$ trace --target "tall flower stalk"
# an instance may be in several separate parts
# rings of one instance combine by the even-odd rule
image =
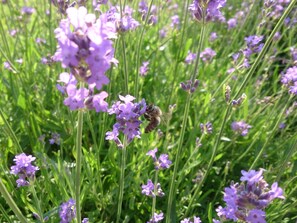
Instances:
[[[120,173],[119,190],[118,206],[117,209],[117,218],[116,222],[119,223],[121,218],[122,206],[123,201],[124,187],[125,170],[126,166],[126,154],[127,140],[125,135],[123,142],[123,147],[121,151],[121,160]]]
[[[171,222],[172,214],[172,209],[173,202],[175,198],[176,184],[175,182],[177,174],[177,170],[179,169],[179,163],[181,158],[183,141],[184,141],[185,130],[186,128],[189,111],[190,103],[192,94],[188,91],[185,107],[183,119],[182,123],[182,127],[179,140],[176,156],[175,158],[173,175],[171,179],[170,186],[168,202],[167,207],[166,222],[169,223]],[[199,72],[198,68],[200,57],[201,50],[203,42],[204,42],[205,28],[205,22],[204,17],[203,15],[202,25],[200,34],[196,60],[195,65],[194,71],[191,76],[190,78],[191,88],[193,87],[195,81],[195,77],[198,77]]]
[[[77,127],[76,146],[76,173],[75,190],[76,210],[76,214],[77,222],[80,222],[81,220],[81,212],[80,197],[81,177],[81,170],[82,150],[82,139],[83,119],[83,112],[84,111],[80,110],[78,112],[78,123]]]
[[[0,191],[6,202],[14,213],[18,219],[21,223],[28,223],[27,219],[25,217],[19,209],[17,205],[14,201],[10,194],[7,190],[4,184],[3,183],[1,177],[0,180]]]

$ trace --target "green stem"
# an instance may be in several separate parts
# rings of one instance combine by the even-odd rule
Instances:
[[[25,217],[21,212],[12,198],[6,188],[2,181],[1,177],[0,180],[0,191],[2,195],[6,202],[17,217],[20,222],[23,223],[28,223],[28,222]]]
[[[0,115],[2,119],[3,120],[8,132],[8,134],[11,138],[14,143],[17,147],[17,153],[20,153],[24,151],[22,149],[15,134],[10,125],[6,119],[3,112],[1,108],[0,109]]]
[[[77,128],[76,147],[76,179],[75,186],[76,184],[75,190],[76,210],[76,218],[78,223],[82,222],[81,221],[81,208],[80,201],[81,173],[81,169],[82,149],[82,139],[83,119],[83,112],[84,111],[80,110],[78,112],[78,124]]]
[[[259,63],[262,62],[262,59],[267,51],[272,41],[274,36],[277,31],[281,26],[282,25],[284,20],[292,10],[297,0],[293,0],[285,11],[284,13],[276,25],[265,43],[262,49],[246,76],[239,89],[233,98],[234,99],[238,98],[238,97],[250,78],[254,73]],[[199,183],[189,203],[188,207],[189,207],[184,215],[188,215],[191,209],[192,208],[190,208],[197,197],[200,191],[201,187],[208,175],[212,166],[215,157],[217,153],[218,148],[225,124],[230,113],[231,112],[232,104],[230,103],[227,108],[221,126],[219,133],[216,139],[211,158],[208,165],[207,169],[202,179]]]
[[[122,209],[123,198],[124,190],[124,179],[125,175],[126,161],[126,147],[127,141],[126,137],[124,137],[122,153],[121,160],[120,178],[119,193],[118,207],[117,212],[117,218],[116,223],[119,223],[120,221]]]
[[[175,197],[175,182],[177,174],[177,170],[179,169],[179,164],[181,156],[182,147],[187,121],[190,104],[191,93],[188,93],[186,101],[185,109],[183,118],[182,127],[180,135],[179,142],[175,159],[174,165],[174,169],[172,179],[171,177],[170,187],[168,200],[166,218],[166,223],[169,223],[173,221],[171,221],[172,213],[172,209],[173,201]]]
[[[181,35],[181,39],[178,50],[176,55],[174,67],[172,71],[172,76],[173,78],[170,84],[170,90],[169,97],[167,101],[169,103],[164,107],[168,107],[171,103],[171,100],[174,89],[176,87],[175,80],[176,82],[177,78],[174,78],[178,76],[177,74],[178,70],[178,66],[180,62],[180,55],[184,45],[185,34],[186,32],[186,28],[188,28],[187,24],[188,18],[188,9],[190,0],[187,0],[184,8],[185,14],[183,20],[184,22],[182,28]]]
[[[156,203],[157,191],[158,175],[158,170],[155,171],[154,187],[154,192],[155,196],[153,197],[152,208],[152,219],[153,219],[155,211]]]
[[[279,124],[282,118],[283,118],[283,114],[284,114],[293,96],[291,95],[290,99],[288,100],[286,104],[283,108],[282,112],[280,113],[278,118],[272,130],[266,140],[260,151],[252,164],[250,168],[250,170],[253,169],[265,150],[269,142],[271,142],[271,140],[279,126]]]
[[[129,89],[128,84],[129,78],[128,69],[126,55],[126,47],[124,37],[124,35],[122,35],[121,37],[122,49],[123,53],[124,73],[124,82],[125,86],[124,84],[125,93],[128,94],[129,94]]]
[[[33,195],[34,201],[34,202],[37,206],[38,214],[38,216],[41,218],[39,219],[41,223],[45,222],[44,221],[43,212],[41,206],[41,202],[39,198],[37,196],[36,191],[34,185],[34,183],[33,185],[31,181],[30,184],[30,189]]]
[[[153,4],[153,0],[151,0],[147,14],[145,20],[144,24],[143,24],[139,40],[136,55],[136,64],[135,77],[135,81],[134,86],[135,84],[135,90],[134,95],[138,100],[139,92],[139,85],[138,81],[139,77],[139,73],[140,55],[142,42],[145,29],[148,22],[148,17],[149,19],[151,9]]]

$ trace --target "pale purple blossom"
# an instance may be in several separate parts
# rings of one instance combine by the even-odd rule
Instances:
[[[232,122],[231,126],[232,130],[239,134],[243,135],[241,136],[245,136],[247,135],[250,128],[252,128],[252,126],[251,126],[245,122],[243,121],[235,121],[237,122]]]
[[[209,40],[211,42],[215,41],[218,37],[216,32],[212,32],[210,35]]]
[[[227,21],[228,27],[229,30],[237,26],[237,20],[234,18],[232,18]]]
[[[60,145],[61,140],[60,135],[61,134],[55,133],[51,133],[51,138],[49,139],[49,143],[52,144]]]
[[[31,7],[25,6],[23,6],[21,10],[22,15],[23,14],[30,15],[34,13],[35,11],[35,9]]]
[[[140,125],[142,122],[138,119],[146,112],[146,104],[144,99],[138,103],[133,103],[135,98],[130,95],[124,96],[119,95],[120,101],[115,102],[108,111],[109,114],[115,114],[117,122],[113,126],[112,132],[106,132],[106,140],[112,140],[116,142],[118,146],[122,146],[118,137],[119,133],[122,132],[127,138],[127,142],[130,143],[135,137],[140,139],[141,134],[140,129]]]
[[[149,151],[146,155],[148,155],[152,157],[155,165],[155,169],[159,170],[160,169],[168,169],[172,163],[169,159],[169,156],[166,154],[161,154],[158,159],[156,156],[156,154],[158,150],[157,148],[154,149]]]
[[[175,15],[171,17],[171,27],[174,28],[178,29],[180,24],[180,20],[178,15]]]
[[[196,60],[197,54],[193,53],[189,51],[188,50],[188,54],[185,59],[185,63],[187,64],[191,64],[193,60],[194,62],[195,58]]]
[[[161,211],[159,214],[155,213],[153,215],[152,219],[151,219],[146,223],[157,223],[163,220],[164,219],[164,215]]]
[[[150,179],[148,180],[146,186],[145,184],[141,186],[142,188],[142,194],[143,194],[150,197],[154,197],[158,196],[163,197],[165,195],[161,188],[161,185],[158,183],[155,185]],[[155,189],[156,186],[156,191]]]
[[[231,220],[236,221],[240,220],[244,222],[259,223],[266,223],[264,209],[276,198],[284,199],[283,192],[276,182],[272,184],[271,189],[269,189],[269,185],[263,178],[263,168],[258,171],[253,170],[247,171],[242,171],[241,183],[231,183],[230,187],[225,188],[224,196],[224,200],[226,204],[226,207],[219,206],[216,210],[218,215],[221,219],[227,219]]]
[[[68,201],[61,204],[59,212],[60,220],[61,218],[60,223],[70,223],[75,217],[76,219],[76,203],[73,199],[69,199]]]
[[[212,57],[216,56],[216,52],[210,48],[206,48],[205,50],[201,52],[200,57],[205,62],[209,62],[214,58]]]
[[[216,20],[221,21],[225,21],[225,19],[223,15],[220,10],[221,10],[221,8],[225,6],[226,2],[226,0],[207,0],[209,1],[203,0],[194,0],[192,4],[189,7],[190,12],[191,10],[192,15],[196,20],[201,21],[203,18],[203,5],[206,5],[205,16],[205,20],[208,21],[214,21]]]
[[[40,169],[39,168],[31,164],[36,158],[31,155],[26,155],[25,153],[21,153],[21,154],[14,156],[16,157],[12,160],[16,163],[15,164],[14,166],[11,166],[11,170],[10,173],[14,175],[16,175],[20,178],[16,181],[18,187],[29,185],[29,181],[27,180],[34,178],[35,174],[36,171]]]
[[[147,61],[143,62],[141,67],[140,68],[139,72],[141,76],[144,76],[148,73],[149,67],[148,68],[149,63],[150,62]]]
[[[283,85],[289,89],[289,93],[292,94],[297,95],[297,66],[293,66],[293,67],[288,68],[285,73],[282,73],[281,77],[281,81]]]

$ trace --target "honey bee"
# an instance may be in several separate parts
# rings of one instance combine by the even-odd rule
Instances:
[[[145,119],[149,121],[149,122],[145,129],[145,133],[148,133],[152,131],[160,124],[161,120],[162,112],[159,107],[151,104],[152,105],[147,106],[146,111],[144,114]]]

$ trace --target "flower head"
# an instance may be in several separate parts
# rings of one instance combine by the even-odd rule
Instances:
[[[129,144],[135,137],[140,138],[141,133],[140,130],[140,124],[143,123],[139,120],[140,116],[144,114],[146,110],[146,104],[144,99],[138,103],[133,103],[134,97],[130,95],[124,96],[119,95],[120,101],[115,102],[108,111],[109,114],[115,114],[117,122],[113,126],[113,132],[106,132],[106,140],[113,140],[117,142],[120,142],[118,138],[119,132],[122,132],[127,138]],[[122,145],[121,143],[117,144],[118,145]]]
[[[11,165],[11,169],[10,173],[16,175],[18,175],[19,179],[16,181],[18,187],[29,185],[29,183],[27,179],[30,179],[34,177],[35,176],[35,172],[40,169],[37,167],[32,165],[31,162],[33,162],[36,158],[31,155],[28,155],[28,157],[25,153],[21,153],[21,154],[15,156],[15,158],[13,159],[16,165],[12,166]]]
[[[258,223],[266,222],[264,208],[266,208],[275,198],[279,198],[284,199],[282,189],[278,187],[277,182],[273,183],[270,190],[268,183],[264,180],[262,174],[264,169],[260,169],[259,171],[252,170],[248,171],[242,171],[241,183],[233,183],[228,187],[225,188],[224,196],[224,200],[226,204],[224,208],[220,206],[216,209],[218,216],[223,219],[229,219],[235,221],[241,220],[245,222]]]
[[[75,204],[76,204],[74,200],[72,199],[70,199],[66,202],[62,203],[62,205],[60,207],[59,215],[61,220],[60,223],[70,223],[76,216],[76,211]]]
[[[243,121],[239,121],[237,122],[233,122],[231,125],[232,130],[242,135],[242,136],[246,136],[248,132],[249,129],[253,127],[249,125]]]
[[[146,155],[148,155],[152,157],[154,161],[155,165],[155,169],[168,169],[172,163],[169,159],[168,155],[166,154],[161,154],[157,160],[156,154],[158,150],[157,148],[154,149],[149,151]]]
[[[189,6],[189,10],[190,10],[193,16],[196,20],[200,21],[203,19],[203,15],[206,21],[216,21],[214,20],[224,21],[225,19],[220,10],[221,10],[221,8],[225,6],[226,2],[226,0],[194,0],[192,4]]]

